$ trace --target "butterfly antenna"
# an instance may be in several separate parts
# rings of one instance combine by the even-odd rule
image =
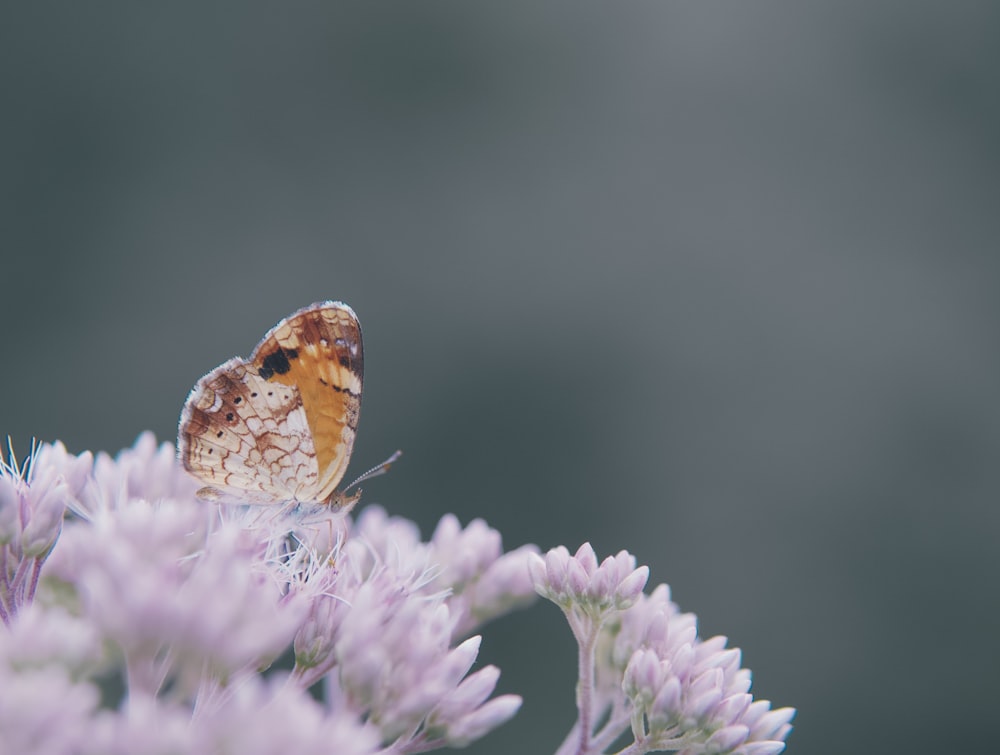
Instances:
[[[402,450],[397,450],[387,459],[364,473],[344,488],[342,492],[346,492],[360,483],[364,481],[384,474],[389,471],[393,463],[397,461],[402,455]]]

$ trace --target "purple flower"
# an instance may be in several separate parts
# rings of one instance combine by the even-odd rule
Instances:
[[[449,744],[465,743],[505,721],[517,710],[512,697],[486,702],[496,683],[496,670],[466,678],[478,654],[481,639],[477,636],[452,646],[455,622],[442,593],[423,596],[418,590],[411,592],[387,570],[377,570],[350,596],[350,610],[333,609],[341,614],[334,643],[338,692],[355,711],[367,711],[368,719],[381,729],[383,741],[395,741],[403,751],[420,751]]]
[[[266,666],[287,647],[306,614],[308,604],[294,596],[285,597],[258,559],[261,548],[249,533],[232,524],[214,523],[210,509],[166,499],[155,505],[139,499],[115,511],[99,513],[91,523],[67,528],[65,544],[52,558],[52,575],[76,586],[82,614],[122,651],[132,690],[154,694],[170,680],[173,695],[193,697],[198,692],[204,667],[223,677],[245,670]]]
[[[5,752],[45,755],[69,755],[80,752],[83,744],[91,740],[99,694],[97,687],[91,684],[74,681],[66,670],[53,665],[40,668],[24,669],[15,672],[8,668],[0,667],[0,731]]]
[[[79,751],[95,755],[132,755],[136,753],[190,753],[194,755],[215,755],[219,753],[252,753],[264,755],[311,754],[372,755],[380,750],[377,732],[346,711],[327,711],[303,690],[282,676],[266,680],[252,675],[238,683],[227,697],[207,715],[197,712],[193,717],[186,707],[169,700],[140,695],[130,699],[122,711],[98,716],[88,739]]]
[[[99,635],[86,623],[57,608],[44,610],[36,604],[28,604],[14,617],[9,627],[0,627],[0,730],[4,751],[23,753],[77,753],[81,743],[91,738],[100,695],[97,687],[85,678],[100,668],[101,652]]]
[[[689,753],[764,755],[782,750],[794,710],[774,709],[749,695],[750,675],[723,637],[699,640],[694,615],[680,613],[663,585],[644,595],[649,571],[624,550],[599,562],[592,548],[558,548],[541,557],[532,545],[504,553],[501,536],[480,519],[463,527],[453,515],[444,516],[427,542],[413,523],[371,505],[352,518],[329,507],[268,507],[198,501],[195,484],[177,465],[172,448],[145,434],[117,456],[70,455],[61,444],[39,446],[24,465],[0,463],[0,686],[0,728],[5,748],[21,752],[125,755],[132,752],[379,753],[400,755],[469,744],[510,719],[522,705],[519,695],[494,695],[500,672],[492,665],[473,670],[483,638],[470,632],[541,594],[564,610],[579,646],[578,721],[559,752],[602,753],[630,726],[635,741],[623,751],[632,755],[660,748]],[[117,675],[125,686],[122,699],[108,699],[100,683]],[[290,673],[267,669],[290,648],[296,664]],[[308,693],[321,686],[322,700]]]
[[[471,742],[507,720],[521,703],[515,695],[489,699],[499,674],[493,666],[469,675],[481,638],[461,641],[455,628],[474,604],[492,615],[523,600],[530,592],[523,552],[505,559],[497,534],[480,521],[463,531],[452,518],[444,520],[438,544],[422,542],[414,525],[372,507],[355,525],[325,509],[289,516],[285,510],[208,505],[194,498],[195,485],[177,466],[172,449],[145,435],[115,458],[69,455],[61,445],[40,447],[24,470],[11,463],[0,473],[0,538],[8,571],[2,594],[11,626],[0,642],[0,673],[6,693],[40,706],[30,716],[14,706],[26,728],[50,719],[64,736],[43,741],[49,752],[123,752],[314,751],[371,752],[389,743],[400,754]],[[94,678],[120,662],[127,694],[116,707],[100,708]],[[281,681],[261,679],[260,672],[291,645],[296,655],[295,673]],[[325,682],[326,702],[316,702],[305,692],[316,680]],[[38,585],[41,602],[31,603],[26,585]],[[30,691],[45,690],[52,696],[42,704]]]
[[[36,455],[40,450],[34,447],[23,465],[19,465],[11,449],[8,462],[0,462],[0,620],[8,625],[22,608],[33,600],[43,566],[61,533],[64,513],[71,499],[71,488],[60,468],[52,465],[39,464]],[[71,480],[76,483],[78,465],[72,465]]]
[[[609,612],[622,610],[633,604],[642,592],[649,574],[648,566],[636,568],[635,558],[624,550],[598,564],[595,553],[589,543],[584,543],[572,557],[566,548],[560,546],[549,551],[544,558],[536,557],[530,561],[531,574],[536,591],[566,610],[587,615],[598,621]]]
[[[448,514],[441,519],[430,541],[430,559],[441,567],[432,585],[450,592],[448,604],[456,620],[456,634],[461,636],[495,617],[526,605],[534,600],[535,594],[529,571],[529,559],[537,554],[537,547],[529,546],[504,554],[500,534],[480,519],[475,519],[463,529],[456,516]]]
[[[736,755],[757,755],[782,751],[794,709],[771,710],[767,701],[752,702],[749,671],[740,667],[740,651],[727,648],[723,636],[700,641],[694,615],[681,613],[670,600],[669,588],[661,584],[648,595],[641,592],[649,573],[646,567],[636,568],[634,559],[624,551],[598,565],[594,551],[585,543],[573,557],[562,546],[531,562],[531,572],[538,593],[556,603],[565,612],[579,646],[578,720],[559,752],[601,753],[631,727],[634,742],[622,751],[631,755],[655,751],[677,751],[694,755],[705,753],[732,753]]]
[[[90,623],[59,607],[43,608],[35,603],[25,607],[6,631],[0,631],[0,668],[15,671],[53,666],[64,670],[73,678],[81,678],[93,672],[102,662],[101,634]]]

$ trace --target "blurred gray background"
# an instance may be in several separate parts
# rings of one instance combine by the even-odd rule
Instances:
[[[246,354],[277,319],[315,300],[341,298],[358,311],[366,334],[366,388],[353,474],[402,447],[406,456],[389,476],[366,484],[366,497],[431,529],[443,512],[488,519],[509,546],[593,543],[601,556],[626,547],[700,619],[702,635],[727,634],[754,672],[756,695],[800,708],[790,752],[983,752],[995,742],[1000,511],[1000,280],[1000,9],[995,3],[855,2],[839,3],[355,4],[338,6],[25,4],[4,9],[0,28],[0,322],[3,328],[0,427],[22,451],[32,437],[63,440],[72,451],[122,448],[148,427],[170,442],[185,395],[197,378],[228,357]],[[503,668],[502,691],[523,693],[526,705],[513,722],[470,749],[475,753],[552,752],[573,720],[574,645],[555,606],[538,605],[488,627],[481,659]]]

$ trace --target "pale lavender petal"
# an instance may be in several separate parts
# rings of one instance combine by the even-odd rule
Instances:
[[[15,674],[0,667],[0,727],[4,752],[32,755],[70,755],[82,751],[92,737],[93,717],[100,698],[97,687],[84,683],[73,683],[66,670],[56,667],[48,667],[39,669],[25,670]]]
[[[751,739],[756,740],[783,739],[787,734],[786,728],[796,712],[795,708],[787,707],[768,711],[770,704],[766,699],[754,703],[750,708],[758,706],[750,720],[745,720],[749,717],[744,715],[744,722],[751,726]],[[766,711],[761,716],[760,711]]]
[[[613,556],[618,571],[619,579],[632,572],[637,568],[637,563],[634,555],[623,549]]]
[[[293,646],[297,666],[301,669],[320,666],[333,656],[335,646],[334,637],[344,616],[350,609],[348,605],[342,601],[322,594],[312,600],[307,619],[303,622],[295,636]]]
[[[720,652],[724,650],[728,640],[725,636],[716,635],[709,638],[701,640],[696,649],[695,662],[700,663],[707,658],[716,656]]]
[[[44,555],[50,550],[61,532],[63,517],[70,497],[68,486],[60,480],[46,489],[39,491],[32,486],[30,497],[31,501],[30,508],[31,512],[20,537],[20,546],[24,555],[31,558]]]
[[[239,686],[229,700],[209,717],[195,719],[193,752],[199,755],[210,755],[216,753],[254,753],[281,755],[292,753],[296,755],[366,755],[380,750],[377,732],[345,711],[326,711],[297,686],[285,684],[280,677],[263,684],[256,677]]]
[[[540,559],[535,546],[527,545],[506,553],[492,563],[482,576],[477,586],[474,610],[479,614],[495,615],[525,605],[535,598],[532,575],[529,570],[531,564],[535,563],[537,569]],[[540,565],[544,573],[544,563]]]
[[[653,700],[664,681],[660,661],[655,652],[648,649],[636,650],[625,671],[623,681],[623,688],[627,696],[634,699],[636,704],[643,705]]]
[[[25,606],[19,613],[6,632],[0,631],[0,663],[22,668],[40,668],[47,665],[59,666],[75,675],[80,675],[97,667],[102,655],[101,637],[93,625],[57,606],[43,608],[36,603]]]
[[[584,596],[590,581],[589,575],[580,561],[573,559],[569,561],[567,569],[567,579],[569,590],[574,596]]]
[[[741,668],[737,670],[728,678],[725,690],[727,695],[731,695],[745,693],[749,692],[751,685],[751,673],[749,669]]]
[[[443,678],[443,682],[450,688],[455,688],[475,663],[481,644],[481,636],[477,635],[469,638],[447,653],[443,661],[439,662],[437,672]]]
[[[649,576],[649,567],[643,566],[631,572],[621,581],[616,590],[615,600],[617,609],[626,609],[635,603],[645,586]]]
[[[732,751],[746,740],[749,731],[746,726],[738,725],[734,725],[719,729],[712,734],[705,743],[705,753],[728,753]]]
[[[545,557],[546,565],[546,572],[551,594],[557,596],[565,593],[567,589],[567,581],[569,568],[571,561],[568,551],[562,546],[549,550]]]
[[[86,755],[133,755],[138,752],[147,755],[173,755],[177,753],[196,753],[191,722],[191,711],[187,706],[172,702],[161,701],[151,696],[138,694],[129,696],[127,704],[121,710],[101,712],[95,719],[92,737],[80,751]]]
[[[449,727],[446,740],[451,747],[464,747],[511,719],[521,707],[522,697],[515,695],[503,695],[489,701],[474,712],[456,722]]]
[[[650,727],[662,729],[674,723],[683,714],[682,703],[682,690],[680,681],[675,677],[671,677],[663,684],[649,708],[648,714],[650,721]]]
[[[441,568],[437,582],[439,586],[451,588],[457,592],[461,591],[465,585],[475,580],[494,562],[502,555],[501,535],[497,531],[491,528],[481,519],[473,519],[466,528],[462,529],[456,517],[447,514],[440,522],[430,542],[432,558]]]
[[[69,453],[63,443],[58,441],[52,444],[41,444],[32,463],[36,468],[50,468],[65,481],[73,498],[79,496],[90,480],[93,469],[94,458],[91,452],[87,451],[79,455],[73,455]]]
[[[613,568],[613,562],[608,564],[609,568],[599,567],[590,577],[582,596],[595,604],[602,604],[609,603],[613,597],[617,584],[616,575]]]
[[[538,593],[543,595],[547,594],[551,587],[546,570],[545,560],[539,554],[531,554],[527,563],[533,586]],[[2,520],[0,520],[0,533],[2,533]],[[0,510],[0,516],[2,516],[2,510]],[[2,495],[2,490],[0,490],[0,495]]]
[[[749,706],[752,701],[752,696],[748,694],[737,694],[724,698],[710,713],[710,718],[715,726],[723,726],[735,723],[747,724],[747,722],[742,720],[742,716]]]
[[[489,696],[494,691],[500,675],[499,669],[491,665],[483,668],[467,677],[452,692],[448,693],[436,707],[429,717],[429,726],[436,728],[445,728],[449,723],[469,713],[481,705]]]
[[[744,744],[739,750],[740,755],[777,755],[785,750],[785,746],[784,742],[778,741],[767,741],[763,742],[749,742]]]
[[[582,566],[588,577],[594,573],[598,567],[598,561],[595,553],[590,543],[585,541],[578,549],[574,555],[574,560]]]

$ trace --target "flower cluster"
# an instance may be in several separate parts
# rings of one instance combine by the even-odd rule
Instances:
[[[573,557],[563,546],[549,551],[544,558],[535,555],[529,567],[537,592],[563,608],[579,647],[578,719],[559,753],[602,753],[631,727],[633,742],[619,753],[633,755],[657,751],[677,751],[689,755],[704,753],[742,755],[775,755],[783,750],[794,708],[771,710],[769,701],[752,701],[749,670],[740,668],[740,650],[727,648],[724,636],[699,640],[694,615],[681,613],[670,599],[668,586],[660,585],[649,594],[642,593],[649,573],[646,567],[636,568],[635,559],[624,551],[599,563],[590,544],[583,544]]]
[[[61,533],[64,514],[74,492],[80,488],[91,461],[91,454],[85,454],[69,463],[68,454],[61,464],[35,464],[35,454],[30,454],[22,467],[11,449],[8,461],[0,460],[0,620],[8,626],[24,606],[33,600],[42,568]],[[51,453],[66,452],[60,447]]]
[[[522,701],[512,694],[491,698],[500,672],[490,665],[471,673],[481,638],[468,634],[481,623],[535,597],[526,563],[532,548],[503,553],[498,534],[478,520],[463,529],[453,517],[445,517],[429,542],[422,542],[414,525],[368,506],[354,523],[329,511],[291,517],[250,507],[209,505],[195,499],[196,484],[179,469],[172,449],[146,434],[115,458],[70,455],[61,444],[40,446],[21,467],[12,458],[0,471],[0,542],[3,570],[0,599],[6,630],[0,630],[0,735],[5,749],[27,753],[241,752],[410,753],[470,743],[510,718]],[[322,684],[321,702],[309,689]]]
[[[353,518],[324,506],[309,510],[205,503],[195,497],[197,485],[178,467],[173,448],[146,434],[116,457],[69,454],[61,444],[39,446],[21,465],[12,457],[0,465],[0,736],[4,751],[27,753],[327,753],[400,755],[469,744],[510,719],[522,704],[518,695],[493,696],[500,672],[493,665],[473,669],[482,639],[473,633],[486,622],[543,596],[563,609],[579,647],[578,721],[558,752],[588,755],[605,752],[630,729],[633,740],[620,755],[660,751],[768,755],[782,751],[794,710],[753,701],[738,650],[727,649],[725,638],[698,639],[694,615],[680,613],[663,585],[644,593],[649,571],[624,550],[600,563],[589,544],[572,554],[560,546],[542,557],[532,545],[504,553],[499,533],[477,519],[465,526],[446,514],[426,542],[413,523],[370,505]]]

